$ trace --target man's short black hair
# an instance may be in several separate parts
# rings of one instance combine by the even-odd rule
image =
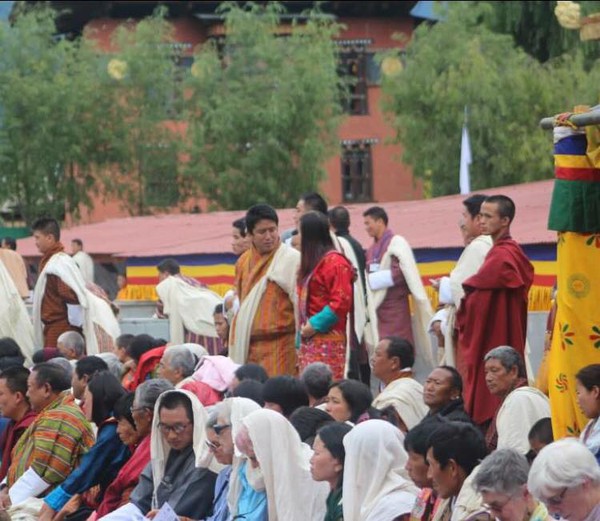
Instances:
[[[305,210],[310,212],[310,210],[319,212],[327,216],[328,211],[328,207],[327,203],[323,197],[319,193],[315,192],[308,192],[301,195],[299,199],[304,202]]]
[[[65,369],[57,365],[46,362],[34,365],[32,369],[32,373],[35,373],[35,379],[39,387],[40,386],[48,384],[55,393],[59,393],[71,388],[71,379]]]
[[[516,210],[515,205],[512,199],[507,196],[503,195],[493,195],[486,198],[484,202],[489,203],[497,204],[499,216],[502,218],[508,217],[510,223],[512,222],[515,216]]]
[[[75,368],[75,372],[80,380],[85,376],[87,376],[89,380],[94,374],[104,370],[108,370],[108,366],[104,360],[97,356],[91,355],[82,358],[76,362]]]
[[[419,423],[407,432],[404,439],[404,447],[407,452],[409,451],[421,455],[425,461],[428,448],[429,448],[429,439],[433,432],[446,421],[440,418],[439,415],[435,415],[424,422]]]
[[[264,384],[258,381],[249,379],[244,379],[246,380],[241,381],[237,387],[233,390],[232,395],[234,397],[243,397],[252,400],[256,403],[261,407],[263,407],[265,402],[263,396]]]
[[[454,460],[458,466],[464,470],[468,476],[472,471],[487,455],[487,450],[485,440],[480,430],[473,425],[465,422],[453,421],[449,421],[439,426],[431,435],[428,442],[428,446],[432,449],[433,456],[443,470],[446,467],[450,460]]]
[[[446,365],[442,365],[437,367],[439,369],[443,369],[451,374],[451,389],[456,390],[462,395],[463,389],[463,381],[461,376],[459,372],[454,367]]]
[[[16,251],[17,247],[17,245],[16,240],[12,237],[4,237],[2,240],[2,242],[6,244],[11,250]]]
[[[302,406],[309,405],[309,398],[303,383],[294,377],[287,375],[283,375],[270,378],[265,382],[263,390],[263,397],[264,401],[274,403],[280,406],[285,417],[288,418],[294,410]]]
[[[51,217],[41,217],[34,221],[31,227],[32,231],[38,231],[46,235],[53,235],[56,241],[60,241],[60,228],[59,224],[57,220]]]
[[[6,385],[12,393],[21,392],[25,398],[26,397],[27,389],[27,381],[30,374],[29,370],[22,366],[13,366],[5,369],[0,372],[0,379],[6,380]]]
[[[193,411],[191,401],[189,397],[184,394],[180,392],[169,392],[160,398],[159,414],[162,409],[173,410],[179,407],[183,407],[186,411],[187,418],[193,424],[194,420]]]
[[[551,444],[554,440],[551,417],[546,417],[537,421],[531,428],[528,434],[528,440],[538,440],[545,445]]]
[[[386,351],[389,358],[396,357],[400,359],[400,368],[405,368],[412,367],[415,361],[414,348],[408,340],[397,336],[390,336],[383,339],[389,341]]]
[[[83,243],[81,239],[77,238],[74,239],[73,238],[71,242],[76,244],[81,248],[83,248]]]
[[[257,223],[262,220],[268,220],[273,221],[277,226],[279,223],[278,217],[274,208],[266,204],[257,204],[248,209],[245,217],[247,233],[252,234]]]
[[[176,275],[180,273],[180,265],[174,258],[168,258],[161,261],[157,266],[157,270],[161,273],[168,273],[171,275]]]
[[[131,344],[131,343],[135,337],[133,334],[121,334],[115,341],[115,343],[118,348],[121,348],[127,350]]]
[[[388,223],[388,216],[385,210],[381,207],[377,206],[373,206],[368,209],[363,213],[363,217],[370,217],[375,220],[382,220],[387,227]]]
[[[463,204],[472,218],[476,217],[480,214],[481,205],[487,198],[487,196],[482,194],[474,194],[467,198],[468,199],[463,200]]]
[[[350,216],[349,212],[346,207],[342,206],[337,206],[330,210],[328,215],[330,223],[336,232],[345,231],[349,230],[350,224]]]

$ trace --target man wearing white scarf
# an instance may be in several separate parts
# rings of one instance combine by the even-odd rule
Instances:
[[[211,459],[207,456],[206,434],[205,427],[208,417],[206,411],[194,394],[184,390],[165,391],[159,398],[155,406],[151,437],[151,461],[142,473],[138,484],[131,494],[129,503],[102,519],[116,521],[143,521],[148,514],[161,508],[167,502],[178,516],[194,519],[203,519],[211,513],[216,476],[214,472],[199,465]],[[216,464],[211,466],[215,471],[219,468]]]
[[[33,322],[35,343],[36,347],[56,347],[58,338],[63,333],[70,330],[84,333],[88,356],[113,347],[99,345],[98,338],[107,338],[113,341],[120,335],[120,327],[108,303],[95,295],[87,289],[80,270],[74,260],[64,252],[64,248],[60,241],[60,228],[57,221],[51,218],[40,218],[32,225],[36,245],[43,256],[40,265],[40,273],[34,290],[33,303]]]
[[[405,468],[408,456],[403,447],[403,434],[394,426],[384,420],[369,420],[356,426],[345,436],[343,441],[346,453],[343,483],[343,501],[344,521],[392,521],[398,517],[411,512],[417,497],[418,489],[408,477]]]

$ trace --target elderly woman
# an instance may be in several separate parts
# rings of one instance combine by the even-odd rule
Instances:
[[[600,415],[600,364],[592,364],[581,369],[576,375],[576,386],[577,400],[580,408],[584,415],[590,420],[583,431],[580,439],[594,455],[600,465],[600,423],[599,419]]]
[[[262,488],[266,492],[268,515],[262,519],[270,521],[323,521],[326,511],[326,501],[330,486],[325,482],[314,482],[311,476],[309,463],[312,453],[309,447],[301,442],[298,434],[289,422],[280,414],[274,411],[263,409],[250,414],[242,420],[243,427],[236,437],[236,443],[247,456],[254,475],[247,475],[253,482],[254,490]],[[237,514],[240,519],[244,512],[239,509]]]
[[[343,477],[343,520],[348,521],[401,521],[408,520],[417,497],[418,489],[406,476],[405,467],[408,457],[403,447],[403,434],[394,426],[384,420],[369,420],[356,426],[343,439],[346,454]]]
[[[529,465],[526,458],[513,449],[501,449],[484,458],[474,478],[473,484],[475,489],[481,494],[484,502],[484,507],[500,521],[551,521],[546,507],[532,496],[527,487],[527,481],[529,470]]]
[[[597,521],[600,517],[600,468],[591,452],[578,440],[568,438],[553,443],[543,448],[532,464],[528,480],[528,487],[532,494],[544,503],[553,516],[559,516],[568,521]]]

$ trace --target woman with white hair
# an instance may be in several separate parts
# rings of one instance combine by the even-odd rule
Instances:
[[[529,464],[525,457],[513,449],[499,449],[486,457],[480,465],[474,477],[473,485],[476,491],[482,495],[484,506],[499,521],[551,521],[546,507],[532,496],[527,487]]]
[[[302,443],[297,432],[285,417],[275,411],[263,409],[251,413],[242,420],[243,426],[235,439],[236,443],[249,459],[249,466],[254,474],[250,479],[255,490],[264,489],[267,497],[268,521],[323,521],[326,511],[326,501],[329,491],[328,483],[313,481],[310,470],[310,459],[313,451],[306,445]],[[241,519],[243,512],[237,512],[237,516]]]
[[[391,521],[408,519],[417,498],[418,489],[407,477],[405,469],[408,457],[403,445],[404,436],[401,431],[388,422],[381,420],[370,420],[357,425],[345,436],[343,441],[346,453],[343,480],[343,521]]]
[[[553,443],[543,448],[534,461],[529,474],[528,487],[532,494],[546,505],[552,515],[561,517],[567,521],[600,521],[600,469],[593,455],[579,440],[568,438]]]

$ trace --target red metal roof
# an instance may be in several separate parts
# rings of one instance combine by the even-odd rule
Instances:
[[[68,250],[71,239],[80,238],[87,252],[94,255],[114,255],[120,257],[137,257],[213,253],[225,253],[230,251],[231,223],[245,213],[241,211],[198,214],[184,214],[111,219],[100,223],[77,226],[63,230],[62,239]],[[462,247],[462,241],[458,226],[463,195],[453,195],[426,200],[393,202],[380,204],[388,212],[390,228],[407,239],[413,248]],[[517,212],[512,228],[512,236],[522,244],[551,243],[556,242],[556,233],[546,229],[553,182],[548,180],[485,190],[481,192],[488,194],[505,194],[515,201]],[[375,203],[347,205],[351,215],[351,233],[366,247],[370,241],[363,227],[362,212]],[[18,240],[18,250],[22,255],[32,257],[38,255],[32,238]],[[281,231],[293,227],[293,209],[278,210]]]

